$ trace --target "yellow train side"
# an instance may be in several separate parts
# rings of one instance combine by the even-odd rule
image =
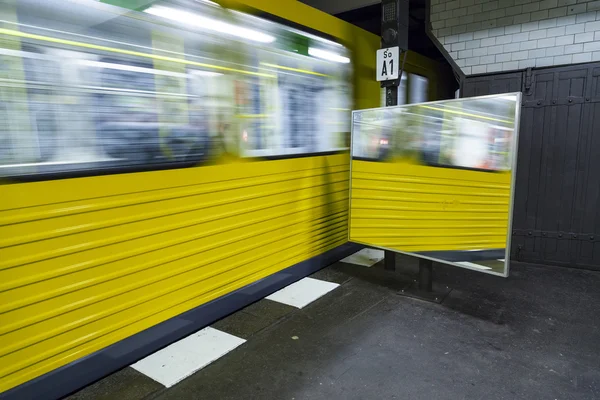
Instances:
[[[3,187],[0,217],[0,269],[2,322],[0,339],[2,391],[68,363],[225,294],[346,242],[347,236],[348,168],[347,155],[335,155],[243,164],[243,168],[235,164],[167,171],[9,185]]]

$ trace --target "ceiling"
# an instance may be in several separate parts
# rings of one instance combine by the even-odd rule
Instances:
[[[313,7],[321,10],[360,27],[379,36],[381,35],[381,4],[380,0],[300,0],[304,3]],[[425,27],[426,8],[427,0],[410,0],[409,19],[409,49],[441,62],[446,62],[445,59],[426,34]]]
[[[344,12],[376,4],[380,4],[380,0],[300,0],[301,2],[323,11],[330,14],[335,15]]]

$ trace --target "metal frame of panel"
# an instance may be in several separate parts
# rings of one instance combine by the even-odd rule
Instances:
[[[511,176],[511,188],[509,208],[508,219],[507,237],[506,241],[505,260],[505,277],[509,276],[510,268],[510,258],[512,239],[512,227],[514,207],[514,202],[516,190],[517,162],[518,164],[518,149],[522,98],[522,92],[517,92],[517,103],[515,112],[514,131],[512,148],[513,150]]]
[[[498,276],[507,277],[509,273],[510,258],[509,260],[512,235],[511,234],[512,217],[514,201],[517,163],[517,151],[519,140],[519,133],[522,96],[521,92],[504,93],[505,95],[516,95],[516,102],[514,128],[514,133],[512,139],[512,149],[513,153],[511,171],[511,177],[508,218],[508,226],[506,236],[505,258],[504,265],[505,263],[504,273],[499,273],[492,271],[486,271],[465,265],[461,265],[425,254],[419,253],[402,251],[388,247],[352,240],[350,225],[348,232],[348,240],[365,245],[403,254],[414,256],[425,259],[450,265]],[[352,195],[353,159],[352,155],[354,143],[354,115],[359,112],[371,110],[384,109],[382,108],[373,108],[361,110],[353,110],[352,114],[351,135],[352,140],[350,152],[350,178],[351,182],[349,186],[349,213],[348,211],[349,221],[352,221]],[[421,104],[433,105],[443,103],[445,104],[464,101],[464,98],[435,101],[431,102],[410,104],[404,106],[413,106]],[[489,95],[485,96],[478,96],[477,98],[482,99],[498,97],[496,95]]]

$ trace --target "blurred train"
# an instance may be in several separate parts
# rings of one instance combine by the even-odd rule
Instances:
[[[381,42],[376,36],[294,0],[269,1],[255,0],[228,1],[228,9],[207,0],[43,0],[9,0],[0,2],[0,332],[0,392],[7,391],[8,398],[59,397],[199,329],[353,250],[348,244],[349,135],[351,109],[380,106],[380,88],[375,80],[374,55]],[[452,72],[413,52],[407,57],[408,99],[414,94],[432,100],[454,90],[443,86]]]
[[[0,102],[3,123],[0,159],[0,174],[6,176],[68,172],[134,166],[156,166],[166,163],[188,162],[194,164],[211,161],[226,153],[244,157],[269,156],[336,151],[346,149],[351,101],[350,62],[348,50],[337,43],[244,14],[227,11],[215,5],[192,2],[185,5],[171,2],[151,5],[134,17],[127,9],[114,17],[103,7],[77,2],[48,1],[39,6],[39,2],[23,0],[15,3],[19,24],[3,22],[2,87],[7,94]],[[85,23],[90,26],[84,35],[61,30],[64,19],[71,15],[75,20],[78,7],[97,7],[96,11]],[[297,43],[306,44],[303,55],[297,48]],[[10,21],[10,15],[3,15],[3,21]]]
[[[354,113],[353,158],[362,160],[396,162],[403,159],[431,166],[473,169],[484,171],[510,171],[512,163],[511,150],[514,126],[514,94],[496,98],[482,98],[464,103],[460,100],[449,102],[411,105],[410,103],[394,108],[376,109]]]

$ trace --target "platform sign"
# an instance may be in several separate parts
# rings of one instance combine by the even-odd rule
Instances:
[[[521,93],[505,94],[353,111],[349,240],[386,250],[390,250],[501,276],[507,276],[510,253],[510,239]]]
[[[399,78],[400,61],[399,60],[399,47],[386,48],[377,50],[376,57],[376,75],[377,81],[395,80]]]

